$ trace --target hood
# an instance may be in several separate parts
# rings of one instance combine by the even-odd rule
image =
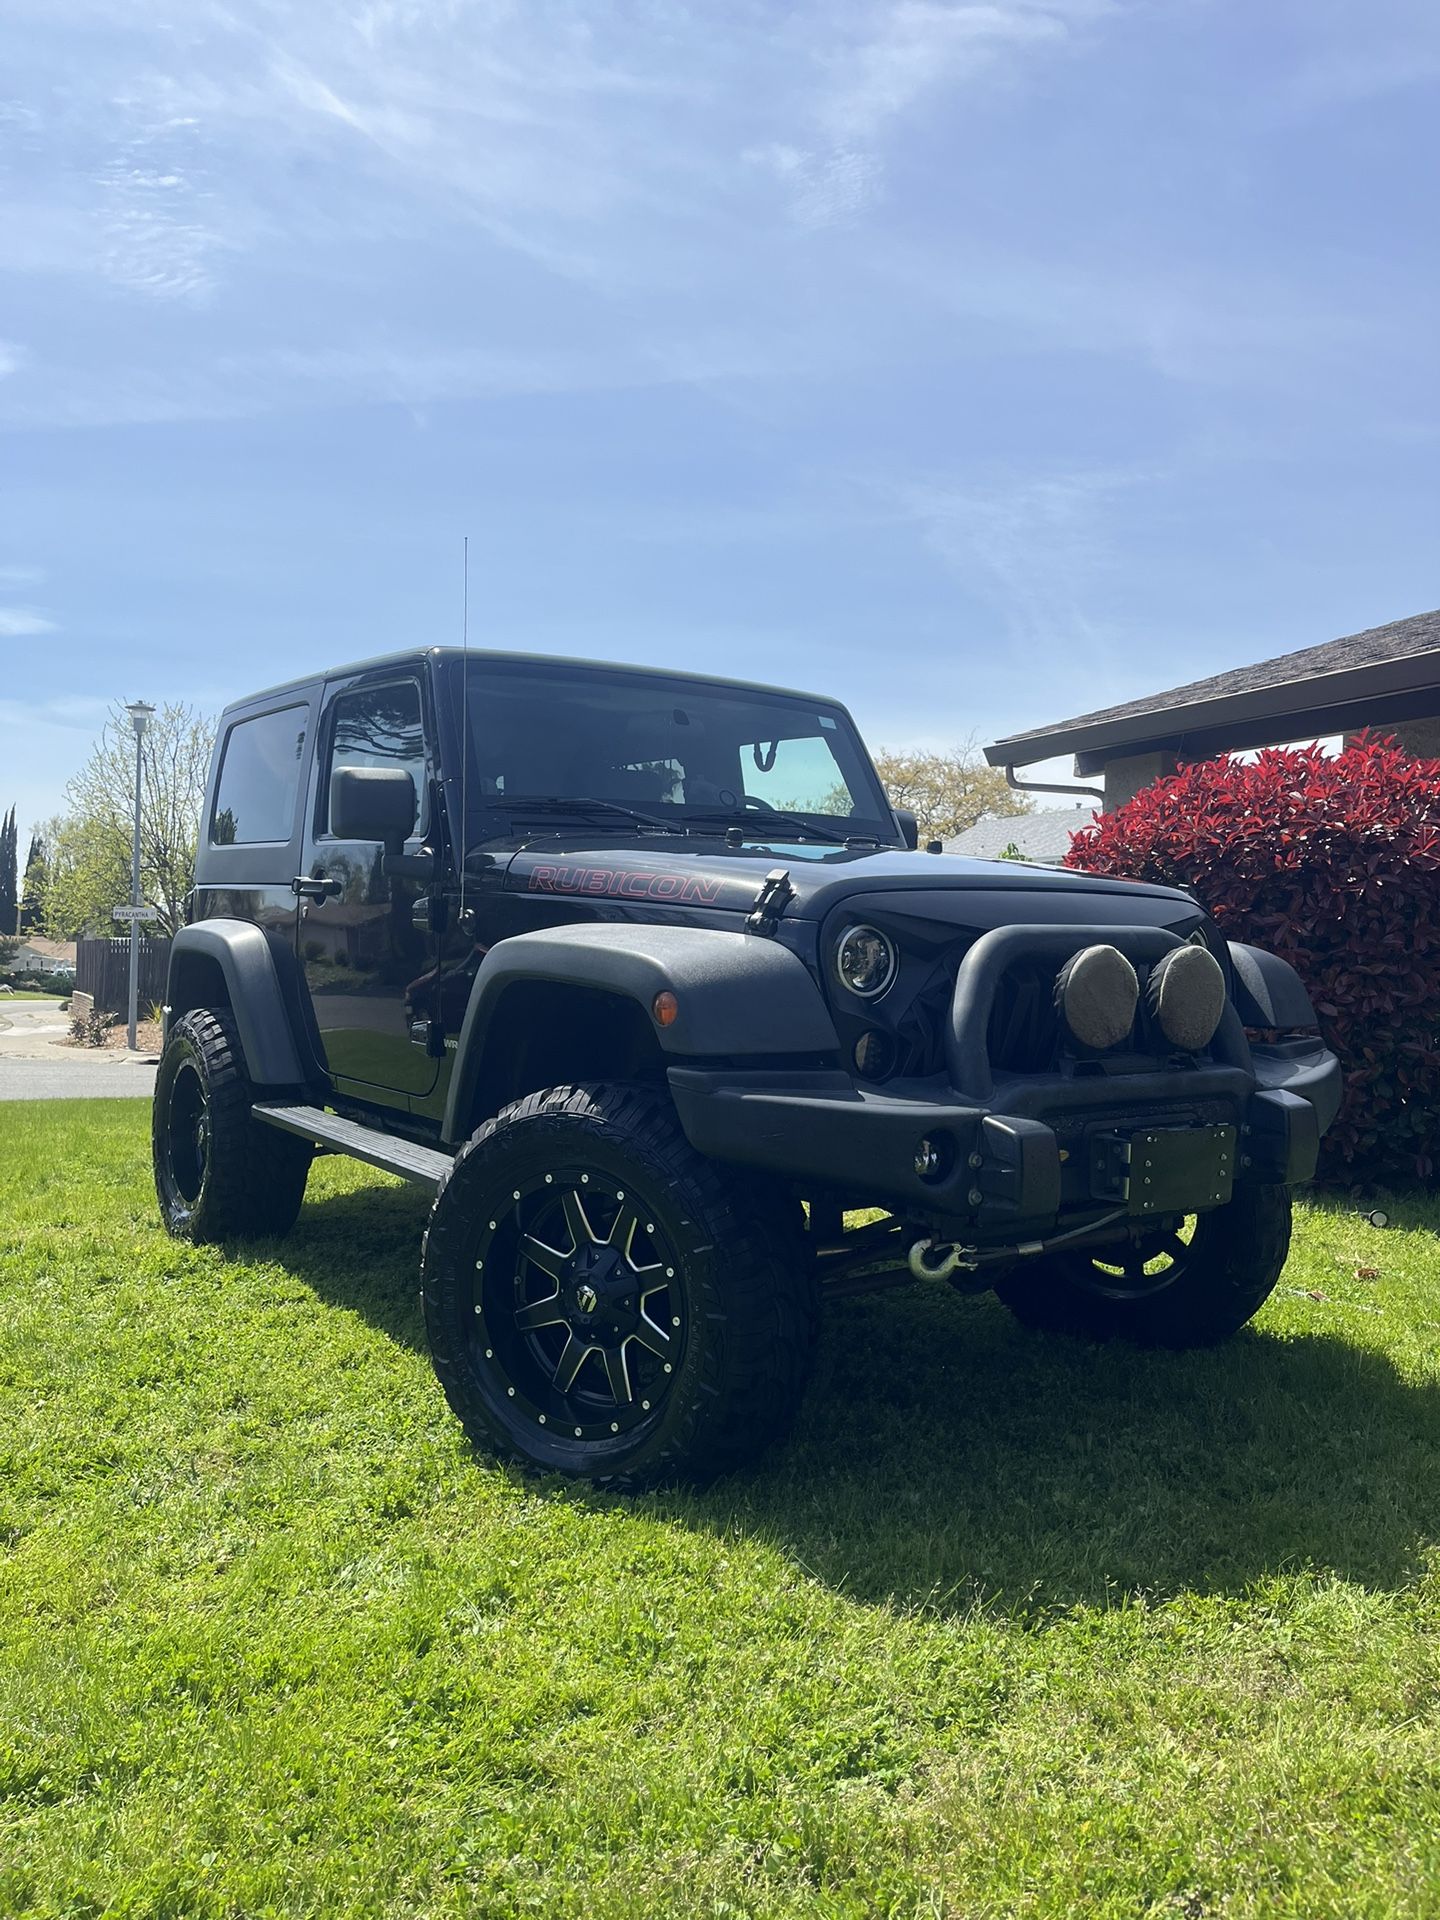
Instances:
[[[892,849],[877,851],[778,841],[729,849],[710,839],[598,836],[579,830],[529,841],[514,850],[491,849],[489,858],[504,869],[504,890],[540,896],[603,898],[626,903],[743,913],[750,910],[767,875],[776,867],[786,870],[795,893],[785,918],[820,919],[855,895],[903,894],[906,912],[933,910],[938,918],[964,917],[964,903],[981,896],[1027,895],[1027,907],[1014,902],[1017,914],[1038,919],[1051,911],[1059,921],[1093,917],[1151,921],[1199,911],[1189,896],[1177,890],[1061,869]],[[1098,896],[1109,896],[1110,906],[1101,911]]]

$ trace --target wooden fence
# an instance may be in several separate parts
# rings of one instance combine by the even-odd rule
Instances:
[[[124,1013],[128,1011],[129,937],[82,939],[77,943],[76,989],[92,995],[97,1012]],[[140,1018],[145,1018],[151,1006],[164,1000],[171,942],[167,939],[141,939],[139,950],[139,978],[138,997]]]

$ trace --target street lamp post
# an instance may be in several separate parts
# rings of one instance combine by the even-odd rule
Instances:
[[[141,832],[143,736],[155,708],[141,700],[126,705],[136,737],[136,750],[131,905],[136,911],[141,907]],[[133,1054],[137,1046],[138,989],[140,924],[137,912],[130,920],[129,986],[128,991],[128,1048]]]

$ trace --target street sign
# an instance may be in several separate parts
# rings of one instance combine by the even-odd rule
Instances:
[[[135,906],[131,905],[123,905],[112,908],[112,918],[117,921],[126,922],[140,922],[153,921],[159,918],[159,909],[150,905]]]

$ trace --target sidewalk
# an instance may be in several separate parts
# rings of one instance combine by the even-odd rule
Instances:
[[[114,1097],[150,1098],[156,1069],[152,1055],[129,1055],[126,1051],[78,1048],[60,1044],[68,1038],[69,1023],[58,1002],[0,1000],[0,1101],[34,1099]]]

